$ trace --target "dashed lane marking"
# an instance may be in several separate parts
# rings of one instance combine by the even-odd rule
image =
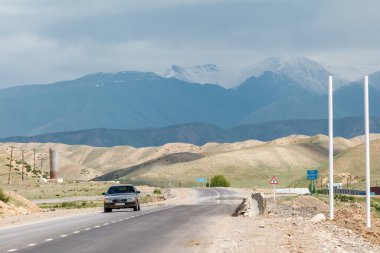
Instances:
[[[162,209],[153,210],[138,214],[128,217],[122,218],[117,221],[112,221],[111,223],[114,223],[133,218],[147,214],[156,212],[168,209],[173,207],[172,205],[171,207],[161,208]],[[27,247],[31,247],[37,245],[37,243],[31,243],[27,245]],[[6,251],[9,252],[14,252],[19,250],[17,249],[10,249]],[[44,240],[46,242],[54,240],[55,239],[49,238],[48,238]],[[65,234],[63,234],[58,237],[63,238],[67,236],[69,236]],[[99,228],[103,225],[96,225],[92,228]],[[74,231],[73,234],[77,234],[81,232],[82,231],[76,230],[78,231]],[[88,228],[83,229],[83,231],[88,231],[92,229],[88,227]],[[110,224],[110,223],[104,223],[103,226],[106,226]],[[219,193],[216,191],[214,192],[217,192],[218,196],[217,198],[219,197]]]

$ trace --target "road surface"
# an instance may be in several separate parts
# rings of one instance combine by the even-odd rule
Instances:
[[[219,215],[231,215],[241,199],[230,190],[221,188],[195,189],[198,193],[198,203],[193,205],[165,206],[154,206],[142,208],[141,212],[134,212],[127,209],[115,210],[111,213],[90,213],[78,215],[0,229],[0,252],[24,252],[53,253],[74,252],[78,253],[115,252],[204,252],[205,248],[213,242],[208,240],[212,234],[216,232],[209,229],[209,225],[217,221]],[[195,248],[201,241],[203,245]]]

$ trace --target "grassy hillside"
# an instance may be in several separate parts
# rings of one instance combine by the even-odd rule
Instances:
[[[347,181],[350,188],[363,188],[365,184],[365,145],[361,144],[345,151],[335,156],[334,165],[334,181],[344,183],[346,188]],[[371,186],[380,185],[380,140],[377,139],[372,140],[370,145],[371,153]],[[319,169],[322,176],[322,183],[324,184],[328,182],[328,163],[324,163],[326,164],[321,165]]]

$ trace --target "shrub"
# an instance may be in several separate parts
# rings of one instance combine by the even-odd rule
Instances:
[[[161,190],[156,188],[157,189],[154,189],[153,193],[156,194],[161,194]]]
[[[355,202],[355,198],[354,196],[344,195],[336,194],[335,196],[334,194],[334,199],[337,200],[338,200],[342,202],[351,202],[351,203]]]
[[[376,212],[380,212],[380,204],[379,203],[372,200],[371,201],[371,207],[373,207],[374,208]]]
[[[0,201],[4,202],[5,203],[9,202],[10,199],[9,196],[8,197],[0,187]]]
[[[211,187],[230,187],[230,182],[222,175],[217,175],[213,177],[212,178],[210,184]]]

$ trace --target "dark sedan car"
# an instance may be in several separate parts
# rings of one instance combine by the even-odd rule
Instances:
[[[139,191],[134,187],[136,186],[131,185],[127,184],[129,185],[115,185],[110,187],[107,192],[103,193],[105,195],[104,204],[104,212],[112,212],[112,209],[131,208],[135,211],[139,211],[140,209],[140,200],[139,195],[140,191]]]

